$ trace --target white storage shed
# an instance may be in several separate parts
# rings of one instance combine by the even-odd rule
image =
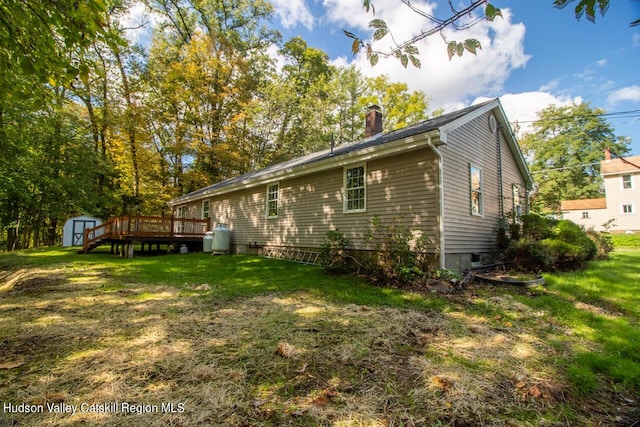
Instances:
[[[62,244],[64,247],[73,246],[83,246],[84,230],[86,229],[95,227],[103,223],[100,219],[84,215],[72,218],[69,218],[64,224],[62,238]]]

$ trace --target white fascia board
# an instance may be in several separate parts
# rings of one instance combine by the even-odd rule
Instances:
[[[492,110],[500,105],[498,100],[496,99],[483,106],[469,113],[462,116],[457,119],[446,124],[440,127],[440,140],[443,144],[447,144],[448,134],[463,125],[481,116],[487,112]]]
[[[434,141],[438,141],[438,131],[431,131],[375,146],[368,147],[339,156],[327,158],[307,165],[295,166],[291,168],[279,170],[256,178],[251,178],[223,187],[189,197],[182,196],[168,202],[169,206],[174,206],[209,197],[221,195],[262,185],[280,180],[290,179],[335,168],[340,168],[358,162],[368,161],[418,149],[425,147]]]

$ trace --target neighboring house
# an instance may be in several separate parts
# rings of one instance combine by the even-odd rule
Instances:
[[[607,207],[607,203],[605,198],[595,199],[571,200],[561,202],[561,209],[564,219],[570,220],[587,228],[592,228],[598,231],[604,231],[604,225],[609,219]]]
[[[432,243],[431,251],[441,267],[462,270],[480,261],[481,255],[490,253],[495,247],[497,226],[501,217],[512,212],[522,213],[527,210],[528,193],[533,183],[525,162],[499,100],[496,99],[383,134],[381,113],[373,108],[367,115],[367,137],[360,141],[331,148],[220,182],[170,201],[174,216],[189,218],[211,218],[211,228],[222,222],[230,227],[232,252],[245,253],[259,246],[280,247],[320,248],[327,231],[338,229],[348,237],[355,249],[370,250],[365,235],[372,218],[377,215],[387,224],[406,226],[427,236]]]
[[[593,227],[596,231],[609,231],[615,233],[640,231],[640,174],[640,156],[612,159],[609,150],[605,150],[605,159],[601,163],[600,171],[604,181],[606,198],[591,200],[571,200],[562,202],[561,207],[563,218],[571,220],[587,228]]]

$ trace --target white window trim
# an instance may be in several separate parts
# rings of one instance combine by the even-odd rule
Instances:
[[[620,179],[620,186],[621,190],[629,190],[634,189],[634,176],[630,174],[624,174],[626,175],[622,175]],[[629,176],[630,180],[630,186],[629,188],[625,188],[624,183],[624,178],[625,176]]]
[[[367,168],[366,163],[360,163],[347,166],[343,167],[343,213],[347,214],[354,213],[359,213],[366,212],[367,208]],[[347,196],[348,192],[347,185],[347,170],[352,169],[358,168],[363,167],[364,187],[364,207],[361,209],[348,209],[348,201]]]
[[[279,217],[280,205],[279,201],[280,201],[281,190],[280,189],[280,182],[273,182],[266,185],[266,193],[265,200],[266,198],[265,207],[265,213],[266,219],[276,219]],[[271,201],[269,198],[270,194],[270,188],[276,186],[277,188],[277,197]],[[275,201],[276,205],[276,215],[270,215],[270,211],[269,206],[270,202],[272,202]]]
[[[484,217],[484,183],[483,172],[482,168],[471,164],[469,166],[469,206],[470,212],[472,216]],[[479,212],[474,212],[473,207],[473,200],[472,196],[473,192],[473,169],[477,169],[480,173],[480,195]]]
[[[206,199],[202,201],[202,208],[201,215],[201,219],[210,219],[211,207],[211,203],[210,199]],[[207,216],[205,218],[205,203],[209,203],[208,204]]]
[[[187,206],[186,204],[177,207],[176,218],[181,219],[186,219],[187,213]],[[175,228],[174,232],[180,234],[184,232],[185,228],[185,226],[184,221],[179,221],[176,225],[175,223]]]
[[[620,213],[623,215],[630,215],[635,214],[635,207],[633,203],[624,203],[620,205]],[[630,206],[631,208],[631,212],[625,212],[624,209],[625,206]]]

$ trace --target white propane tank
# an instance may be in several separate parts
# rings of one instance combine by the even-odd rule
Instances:
[[[226,224],[219,224],[214,228],[214,232],[212,244],[212,254],[221,253],[229,253],[230,245],[230,231]]]
[[[180,253],[182,254],[186,254],[188,253],[188,249],[186,245],[187,244],[182,244],[180,248]]]
[[[207,231],[209,232],[205,232],[205,235],[203,239],[203,252],[208,253],[212,252],[212,248],[214,236],[214,232],[212,231]]]

